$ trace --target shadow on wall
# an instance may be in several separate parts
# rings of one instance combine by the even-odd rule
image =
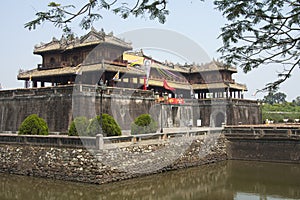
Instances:
[[[224,122],[225,124],[225,115],[221,112],[220,112],[216,115],[215,122],[215,126],[217,127],[221,127]]]

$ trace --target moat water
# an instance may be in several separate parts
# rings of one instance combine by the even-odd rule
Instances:
[[[226,161],[219,163],[153,175],[119,182],[102,185],[96,185],[76,183],[45,179],[5,174],[0,174],[0,200],[63,200],[84,200],[88,199],[95,200],[120,200],[124,199],[129,200],[139,199],[152,200],[160,199],[165,200],[178,200],[187,199],[189,200],[210,199],[216,200],[220,199],[237,200],[259,200],[296,199],[300,199],[300,164],[290,164],[259,162],[233,161]]]

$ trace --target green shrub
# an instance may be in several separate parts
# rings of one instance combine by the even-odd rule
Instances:
[[[87,131],[88,135],[93,136],[97,135],[100,131],[99,132],[100,128],[100,116],[96,116],[95,118],[91,119],[90,118],[89,124],[87,128]]]
[[[120,127],[114,119],[113,117],[107,114],[102,114],[102,125],[103,135],[106,136],[120,136],[121,134],[121,129]],[[96,116],[95,118],[91,119],[89,125],[87,129],[90,136],[94,136],[98,134],[100,131],[100,116]]]
[[[275,122],[273,123],[282,123],[284,119],[289,119],[288,123],[289,122],[294,122],[294,119],[299,119],[300,117],[300,107],[288,102],[281,104],[272,104],[274,105],[267,104],[263,104],[261,108],[262,108],[262,114],[263,122],[267,121],[265,120],[267,119],[273,121]]]
[[[157,122],[154,121],[152,117],[148,114],[143,114],[139,116],[138,116],[131,125],[131,134],[135,135],[136,134],[140,134],[153,133],[157,131],[158,127]]]
[[[21,125],[20,125],[18,134],[23,135],[48,135],[48,126],[44,119],[43,119],[37,116],[39,115],[33,114],[25,118]]]
[[[120,136],[121,134],[121,129],[120,127],[114,119],[113,117],[107,114],[104,114],[102,115],[103,119],[103,127],[102,125],[104,133],[106,133],[107,136]]]
[[[84,116],[79,116],[81,117],[77,117],[71,122],[70,127],[68,133],[69,136],[76,136],[80,135],[85,136],[89,135],[87,133],[87,128],[89,124],[89,120]]]

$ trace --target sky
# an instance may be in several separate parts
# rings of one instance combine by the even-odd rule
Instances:
[[[168,9],[171,11],[165,24],[161,24],[157,21],[144,18],[137,18],[131,17],[125,20],[107,11],[102,11],[103,18],[93,25],[99,31],[102,27],[106,33],[113,31],[114,35],[123,35],[131,31],[148,28],[164,30],[178,34],[185,38],[187,38],[203,49],[210,59],[218,59],[221,55],[216,51],[222,44],[222,40],[217,38],[221,32],[221,27],[225,25],[226,21],[219,11],[215,10],[211,1],[202,2],[197,0],[185,0],[181,1],[169,1]],[[26,1],[18,1],[17,5],[14,1],[3,1],[0,10],[0,19],[1,29],[0,33],[1,43],[1,65],[0,82],[3,89],[23,88],[24,82],[16,80],[19,69],[27,70],[35,68],[41,63],[41,57],[33,54],[33,47],[41,42],[45,43],[51,41],[53,37],[60,38],[62,34],[61,30],[55,27],[50,23],[44,23],[35,30],[31,31],[24,28],[24,24],[33,19],[36,12],[43,10],[47,7],[48,1],[24,0]],[[238,73],[233,76],[236,82],[246,84],[248,88],[245,97],[249,99],[261,99],[267,93],[259,93],[254,96],[255,91],[262,88],[268,83],[276,80],[280,68],[274,66],[266,65],[245,74],[238,67]],[[290,79],[282,84],[279,91],[287,94],[287,100],[290,101],[300,95],[299,89],[297,88],[300,78],[300,70],[297,68]],[[88,30],[81,30],[76,22],[72,24],[73,31],[79,36],[86,34]],[[75,1],[65,0],[60,3],[67,4]],[[134,48],[134,38],[130,38]],[[174,39],[174,44],[178,44],[178,40]]]

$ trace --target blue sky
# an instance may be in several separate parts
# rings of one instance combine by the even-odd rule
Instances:
[[[29,69],[36,68],[37,64],[41,63],[41,57],[33,54],[33,49],[35,45],[41,42],[49,42],[54,37],[60,38],[62,33],[50,23],[45,23],[40,26],[34,31],[30,31],[24,28],[24,24],[33,19],[35,12],[45,8],[49,1],[26,0],[17,2],[13,1],[3,1],[0,10],[1,16],[0,20],[2,28],[0,32],[2,49],[1,58],[1,65],[0,82],[3,88],[7,89],[12,88],[23,88],[23,82],[16,79],[19,69]],[[222,44],[221,40],[217,38],[220,33],[220,29],[226,22],[222,16],[214,7],[211,1],[202,2],[197,0],[191,1],[171,1],[168,6],[170,13],[165,24],[161,24],[156,21],[152,21],[148,19],[129,17],[131,18],[125,20],[106,11],[103,12],[103,19],[94,24],[95,28],[99,30],[103,28],[107,33],[113,31],[115,35],[138,29],[147,28],[154,28],[165,29],[176,32],[183,35],[196,43],[203,48],[210,58],[217,58],[221,56],[216,51]],[[276,80],[276,72],[280,70],[278,67],[270,66],[264,66],[259,69],[254,70],[245,75],[239,68],[239,73],[233,76],[237,82],[246,84],[249,90],[246,95],[247,98],[254,99],[262,98],[265,94],[252,95],[257,89],[261,89],[266,83]],[[300,79],[300,73],[297,67],[291,79],[282,85],[280,91],[288,94],[288,100],[291,100],[300,95],[297,85]],[[78,23],[72,25],[75,32],[80,36],[88,32],[77,27]],[[61,2],[72,3],[72,1],[61,1]]]

